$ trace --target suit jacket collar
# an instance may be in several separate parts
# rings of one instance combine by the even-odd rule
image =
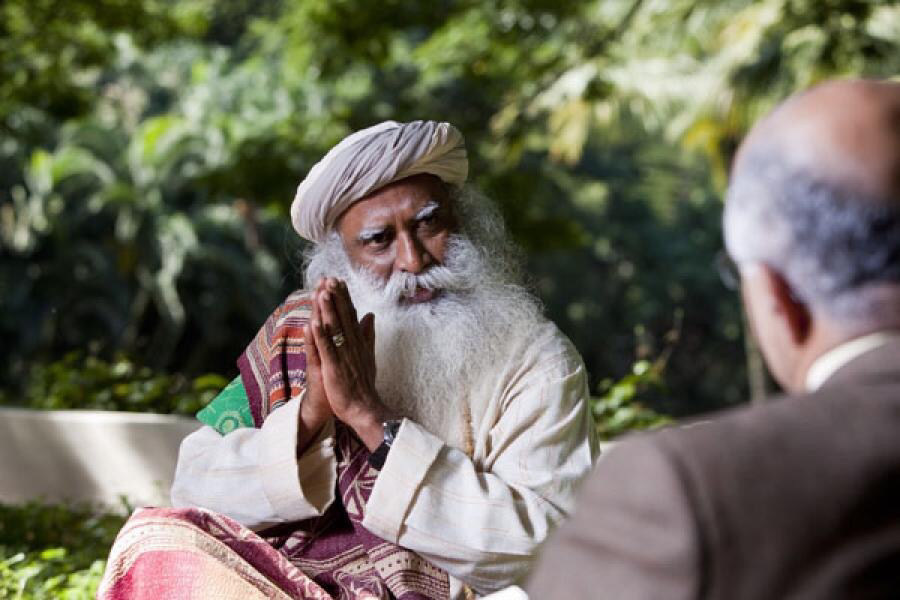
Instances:
[[[857,383],[867,381],[900,381],[900,335],[858,356],[841,367],[823,383],[822,388],[851,383]]]

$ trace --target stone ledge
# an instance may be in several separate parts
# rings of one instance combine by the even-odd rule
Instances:
[[[37,411],[25,409],[0,408],[0,503],[18,503],[34,500],[53,502],[90,502],[120,508],[123,495],[133,505],[165,506],[169,504],[169,493],[181,440],[201,425],[194,418],[156,414],[97,411]]]

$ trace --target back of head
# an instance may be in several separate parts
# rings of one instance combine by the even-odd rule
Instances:
[[[900,325],[900,83],[864,81],[838,81],[821,85],[786,101],[752,130],[736,156],[725,210],[724,229],[728,251],[738,264],[762,263],[782,274],[799,300],[818,315],[840,323],[864,327]]]

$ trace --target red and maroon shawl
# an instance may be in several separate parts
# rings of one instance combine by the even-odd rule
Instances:
[[[337,487],[334,501],[323,516],[262,531],[258,535],[227,518],[201,509],[143,509],[134,515],[117,538],[98,598],[137,598],[142,576],[154,582],[145,598],[160,597],[157,583],[171,573],[180,577],[171,583],[182,590],[199,585],[223,585],[227,578],[211,576],[217,568],[225,568],[266,597],[278,597],[264,586],[273,586],[288,598],[305,598],[434,600],[450,598],[448,575],[413,552],[375,536],[362,526],[366,504],[378,473],[368,462],[368,451],[347,426],[336,424]],[[306,384],[306,363],[302,330],[312,310],[308,295],[296,291],[271,315],[237,362],[256,428],[261,426],[271,412],[302,392]],[[188,545],[205,546],[200,558]],[[184,567],[191,564],[196,565],[195,579]],[[223,596],[224,590],[208,590]]]

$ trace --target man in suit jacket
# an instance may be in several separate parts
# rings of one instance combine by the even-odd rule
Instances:
[[[900,84],[866,81],[831,82],[789,99],[753,129],[736,156],[724,216],[726,246],[739,271],[744,305],[769,368],[791,398],[729,412],[708,423],[633,437],[612,449],[585,482],[574,517],[549,541],[527,588],[531,599],[564,598],[663,599],[900,598]]]

